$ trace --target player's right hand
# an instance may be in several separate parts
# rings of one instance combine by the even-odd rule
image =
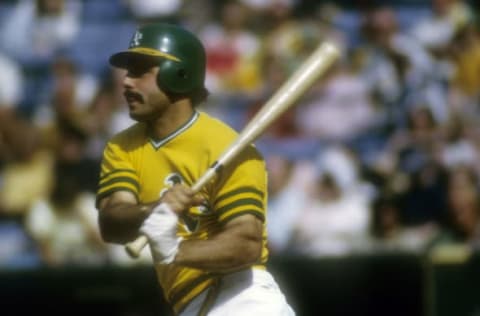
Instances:
[[[169,204],[161,203],[153,208],[152,212],[144,221],[140,228],[140,232],[148,238],[152,254],[155,262],[166,264],[172,263],[174,260],[182,239],[181,237],[177,236],[177,229],[178,215],[170,208]]]
[[[204,202],[204,198],[200,195],[195,193],[191,188],[186,186],[182,184],[176,184],[164,193],[160,199],[160,203],[164,203],[168,204],[171,210],[177,214],[180,214],[184,212],[189,210],[191,207],[200,205]]]

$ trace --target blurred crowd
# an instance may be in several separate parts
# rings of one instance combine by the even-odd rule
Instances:
[[[148,251],[136,262],[128,258],[121,247],[102,243],[96,222],[95,193],[103,147],[109,137],[132,124],[122,93],[123,71],[108,67],[108,55],[126,47],[136,25],[152,21],[179,23],[197,34],[206,46],[208,60],[207,84],[211,96],[199,109],[220,118],[239,130],[321,42],[332,41],[342,49],[341,59],[300,101],[297,106],[281,117],[256,143],[266,160],[269,173],[268,231],[271,253],[275,255],[297,255],[314,257],[396,252],[426,254],[443,245],[461,245],[474,249],[480,247],[480,17],[475,3],[461,0],[397,1],[359,1],[354,5],[340,1],[272,0],[100,0],[3,0],[0,4],[0,179],[0,267],[22,267],[108,264],[129,265],[150,262]]]

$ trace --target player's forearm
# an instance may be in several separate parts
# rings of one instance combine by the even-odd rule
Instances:
[[[224,239],[200,240],[187,240],[182,242],[180,246],[174,262],[176,264],[217,273],[225,273],[240,270],[258,262],[261,254],[261,241],[254,239],[238,239],[234,240],[226,238]]]
[[[124,203],[117,203],[119,204],[109,205],[101,210],[99,213],[99,222],[100,230],[103,240],[107,242],[123,244],[131,241],[138,237],[141,224],[150,213],[154,204],[140,204],[136,205]]]

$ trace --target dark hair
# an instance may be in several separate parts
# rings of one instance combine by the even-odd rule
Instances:
[[[382,193],[373,201],[372,205],[371,234],[375,237],[381,238],[385,235],[380,225],[382,212],[387,208],[391,208],[396,211],[396,215],[400,223],[402,222],[402,218],[401,209],[402,201],[400,195],[397,194]]]
[[[205,102],[209,95],[209,90],[204,87],[201,88],[196,90],[191,93],[190,94],[189,96],[191,100],[193,106],[195,107],[200,104],[204,102]]]
[[[209,95],[209,91],[204,87],[197,89],[187,94],[178,94],[167,91],[164,92],[174,101],[186,97],[190,99],[193,107],[195,107],[204,102],[205,102]]]

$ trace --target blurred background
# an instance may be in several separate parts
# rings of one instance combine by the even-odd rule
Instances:
[[[302,98],[298,105],[280,118],[256,144],[266,159],[270,177],[268,223],[271,257],[269,266],[299,315],[343,315],[480,316],[480,104],[480,26],[478,1],[456,0],[324,1],[312,0],[0,0],[0,291],[3,315],[17,315],[35,310],[50,314],[171,315],[156,282],[148,251],[138,260],[128,259],[121,246],[104,244],[99,237],[94,199],[103,145],[115,133],[132,124],[122,94],[122,71],[108,67],[109,54],[126,48],[136,26],[151,21],[176,22],[195,32],[205,44],[208,59],[207,82],[211,97],[199,108],[223,120],[239,131],[320,42],[334,41],[343,50],[340,62]]]

